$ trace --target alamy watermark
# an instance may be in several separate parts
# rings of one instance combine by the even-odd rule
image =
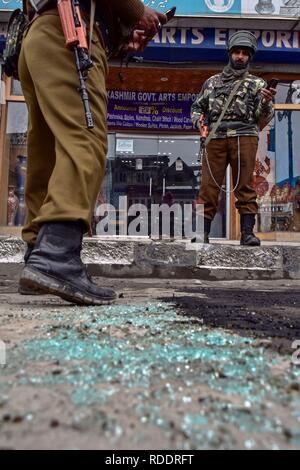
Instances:
[[[135,237],[148,236],[152,238],[171,239],[195,239],[196,242],[203,243],[204,211],[204,204],[198,204],[194,205],[190,203],[186,204],[175,203],[171,205],[165,203],[159,204],[151,204],[150,207],[140,203],[135,204],[128,206],[128,201],[127,196],[120,196],[117,208],[112,204],[103,203],[98,206],[95,212],[96,224],[96,234],[100,236],[128,236]],[[193,243],[192,247],[186,246],[187,249],[198,249]]]
[[[4,342],[0,340],[0,366],[6,364],[6,346]]]
[[[292,349],[296,351],[292,354],[292,364],[296,365],[300,365],[300,340],[295,340],[292,344]]]

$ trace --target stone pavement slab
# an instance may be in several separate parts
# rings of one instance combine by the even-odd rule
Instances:
[[[82,257],[92,275],[97,276],[128,278],[173,278],[213,280],[264,279],[300,279],[300,245],[295,243],[289,244],[264,244],[260,247],[247,248],[234,244],[213,243],[209,245],[197,244],[192,244],[186,240],[175,241],[142,239],[101,239],[95,238],[84,238]],[[15,289],[18,277],[22,267],[25,245],[20,239],[11,237],[1,237],[0,242],[0,289]]]

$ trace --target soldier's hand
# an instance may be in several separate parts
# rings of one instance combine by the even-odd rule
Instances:
[[[265,104],[270,103],[268,102],[273,101],[274,97],[276,96],[277,90],[273,88],[268,89],[264,88],[262,90],[261,88],[262,103]]]
[[[127,52],[139,52],[143,51],[146,47],[150,39],[146,36],[144,31],[140,30],[134,30],[132,34],[131,40],[129,42],[124,48]]]
[[[141,19],[138,24],[138,28],[144,31],[145,31],[146,37],[151,38],[160,31],[161,27],[167,22],[167,18],[166,15],[146,6],[145,5],[144,13],[143,17]]]

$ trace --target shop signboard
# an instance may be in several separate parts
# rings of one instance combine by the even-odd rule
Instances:
[[[193,16],[206,15],[219,16],[242,15],[254,15],[263,17],[267,15],[295,17],[300,16],[300,0],[143,0],[146,5],[162,11],[165,11],[175,5],[177,6],[177,15],[182,16]],[[0,0],[0,10],[13,10],[22,6],[22,0]]]
[[[238,29],[212,28],[184,27],[174,27],[170,26],[163,28],[161,32],[155,37],[143,54],[144,60],[178,62],[189,62],[193,63],[197,62],[222,61],[227,60],[227,56],[226,47],[229,36]],[[255,58],[256,62],[275,63],[300,63],[300,31],[281,31],[270,29],[266,30],[253,30],[252,32],[256,35],[258,42],[258,51]]]
[[[22,8],[22,0],[0,0],[0,11],[2,10],[6,10],[11,11],[18,8]]]
[[[297,17],[300,15],[300,0],[242,0],[242,14],[259,15],[263,17],[267,15],[268,16],[274,16]]]
[[[189,131],[194,130],[190,116],[191,106],[197,95],[190,93],[164,93],[112,90],[108,92],[109,103],[108,106],[108,124],[110,129],[121,129],[126,130],[131,129],[142,130],[168,131]],[[130,151],[127,140],[124,147],[124,142],[122,142],[122,150]]]
[[[263,17],[268,16],[279,16],[296,17],[300,16],[300,0],[144,0],[144,3],[149,6],[160,10],[165,11],[175,5],[177,6],[177,16],[193,16],[206,15],[219,16],[242,15],[246,16],[251,15],[259,16]]]
[[[125,152],[126,153],[133,153],[133,139],[117,139],[116,147],[116,151],[121,153]]]
[[[242,0],[144,0],[144,3],[149,6],[154,8],[159,9],[164,11],[171,8],[176,5],[177,9],[177,15],[188,15],[192,16],[205,14],[206,15],[216,15],[241,14],[241,6]]]
[[[242,15],[252,15],[264,17],[266,15],[296,17],[300,16],[300,0],[142,0],[146,5],[162,11],[165,11],[175,5],[177,6],[177,15],[182,16],[193,16],[206,15],[219,16]],[[0,0],[0,10],[13,10],[22,6],[22,0]]]

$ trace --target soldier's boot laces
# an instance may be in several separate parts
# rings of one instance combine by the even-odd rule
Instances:
[[[260,240],[253,232],[254,227],[255,223],[255,214],[245,214],[241,215],[241,237],[240,244],[244,246],[260,246],[261,244]]]
[[[91,281],[85,266],[82,262],[80,256],[82,245],[83,227],[81,222],[56,222],[54,223],[45,223],[40,229],[36,243],[21,274],[20,281],[20,288],[24,288],[43,293],[56,295],[72,303],[80,305],[100,305],[112,303],[116,298],[116,294],[113,290],[99,287]]]

